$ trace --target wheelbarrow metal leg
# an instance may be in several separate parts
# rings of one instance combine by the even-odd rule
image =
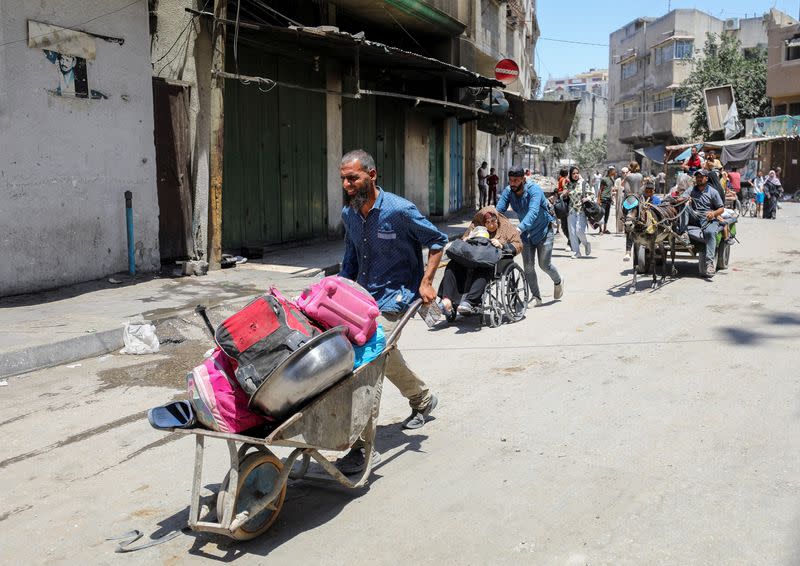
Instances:
[[[195,458],[193,479],[189,518],[188,522],[191,529],[195,529],[199,521],[200,505],[200,493],[202,485],[202,474],[204,450],[204,437],[201,435],[195,435]]]

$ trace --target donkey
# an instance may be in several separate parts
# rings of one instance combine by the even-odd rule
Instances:
[[[666,279],[667,271],[667,262],[665,245],[675,234],[673,230],[682,209],[686,205],[687,199],[676,200],[672,199],[662,204],[655,205],[642,201],[638,196],[630,196],[625,199],[623,207],[625,211],[625,231],[629,241],[633,243],[633,277],[632,284],[634,293],[636,292],[637,276],[637,270],[640,248],[644,248],[648,252],[651,260],[652,280],[652,288],[657,288],[656,261],[656,251],[659,250],[663,259],[661,283]],[[674,273],[674,249],[671,244],[672,252],[671,273]]]

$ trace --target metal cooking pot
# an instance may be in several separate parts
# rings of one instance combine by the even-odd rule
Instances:
[[[288,417],[292,410],[334,384],[342,378],[353,371],[354,357],[353,347],[346,336],[347,327],[337,326],[326,331],[308,342],[294,352],[279,365],[258,388],[250,398],[249,407],[263,414],[280,419]]]

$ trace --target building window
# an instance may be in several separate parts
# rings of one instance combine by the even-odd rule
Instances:
[[[621,77],[623,80],[632,77],[637,74],[638,68],[636,59],[626,63],[621,64]]]
[[[586,139],[586,135],[585,133],[581,133],[580,136],[580,143],[583,144],[585,143]]]
[[[653,112],[659,112],[670,111],[673,107],[673,96],[671,92],[665,92],[654,95]]]
[[[774,106],[773,111],[773,116],[781,116],[786,114],[787,109],[785,104],[779,104]]]
[[[800,36],[796,36],[786,42],[786,59],[787,61],[800,59]]]
[[[684,98],[671,91],[666,91],[653,96],[653,112],[660,112],[680,110],[685,110],[688,105],[688,101]]]
[[[658,65],[676,59],[692,59],[694,46],[693,40],[677,40],[672,41],[665,45],[655,48],[655,64]]]
[[[693,55],[694,47],[693,40],[677,40],[674,44],[675,51],[674,56],[675,59],[691,59]]]
[[[623,105],[622,110],[622,120],[629,120],[634,118],[636,113],[636,107],[635,103],[632,103]]]
[[[788,114],[794,116],[796,116],[800,115],[800,103],[790,103],[789,105],[789,109]]]

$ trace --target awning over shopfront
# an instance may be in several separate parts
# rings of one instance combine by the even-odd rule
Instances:
[[[665,145],[656,145],[640,148],[634,150],[638,155],[642,156],[659,165],[663,165],[664,161],[665,149]]]
[[[360,34],[345,33],[332,26],[309,28],[293,26],[287,27],[241,21],[219,20],[231,28],[237,25],[241,28],[238,41],[259,48],[269,49],[297,59],[297,63],[317,65],[320,58],[336,59],[350,66],[355,79],[355,88],[343,88],[341,94],[346,97],[379,96],[406,99],[418,106],[429,107],[431,112],[447,115],[474,117],[487,112],[476,107],[464,105],[449,96],[464,87],[481,88],[504,87],[503,83],[461,67],[436,59],[366,39]],[[267,86],[274,84],[291,88],[300,88],[295,85],[281,82],[274,77],[257,77],[218,72],[219,76],[230,79],[239,79]],[[213,14],[186,9],[196,15],[213,18]],[[370,87],[378,83],[378,88]]]
[[[505,116],[483,115],[478,119],[478,130],[497,135],[512,133],[551,136],[557,142],[564,143],[569,135],[578,105],[580,100],[554,101],[544,100],[532,100],[506,93],[505,96],[509,103],[509,110]]]
[[[731,140],[712,141],[670,146],[666,146],[667,163],[680,163],[689,157],[692,147],[697,147],[699,151],[706,151],[713,150],[718,152],[720,161],[724,164],[729,163],[740,163],[753,158],[756,149],[756,145],[761,142],[766,142],[782,138],[782,136],[767,136],[765,137],[759,137],[743,138]]]

